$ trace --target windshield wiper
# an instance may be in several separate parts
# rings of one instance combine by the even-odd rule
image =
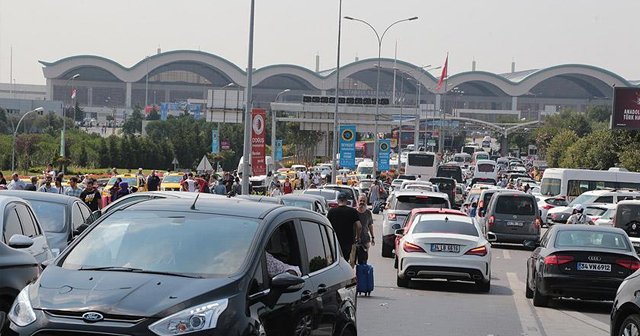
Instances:
[[[161,271],[147,270],[139,268],[126,267],[122,266],[112,266],[90,267],[84,267],[84,266],[78,269],[80,270],[97,271],[111,271],[128,272],[150,274],[166,275],[193,278],[203,278],[202,276],[188,275],[180,273],[172,272]]]
[[[204,278],[201,276],[194,275],[190,275],[179,273],[173,272],[159,271],[137,269],[132,272],[150,274],[165,275],[176,276],[190,278]]]

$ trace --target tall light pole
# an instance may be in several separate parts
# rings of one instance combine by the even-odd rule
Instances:
[[[15,152],[16,138],[19,127],[24,118],[29,114],[33,112],[41,112],[44,110],[43,107],[39,107],[35,109],[27,112],[20,118],[17,124],[14,129],[12,143],[12,155],[11,172],[13,173],[15,170]]]
[[[331,158],[332,166],[331,178],[333,181],[336,177],[338,161],[337,162],[338,144],[338,135],[339,131],[338,120],[339,105],[340,73],[340,62],[341,40],[342,11],[342,0],[339,0],[338,26],[337,43],[336,79],[335,98],[334,122],[333,123],[332,160]],[[332,183],[332,181],[325,181],[328,183]]]
[[[243,161],[241,193],[246,196],[249,192],[249,176],[251,172],[250,166],[251,162],[251,141],[252,119],[252,87],[253,65],[254,26],[255,8],[255,0],[251,0],[250,9],[249,36],[248,58],[247,73],[247,82],[245,90],[245,107],[244,130],[243,157]]]
[[[272,122],[271,139],[271,148],[272,156],[275,166],[276,160],[275,150],[276,146],[276,129],[277,131],[276,124],[277,124],[276,111],[273,109],[271,109]],[[274,100],[274,102],[278,102],[279,98],[283,95],[291,91],[290,89],[285,89],[277,94]]]
[[[413,17],[396,21],[390,25],[385,29],[381,36],[378,32],[371,24],[364,20],[347,16],[343,17],[348,20],[357,21],[362,23],[366,25],[371,28],[376,36],[378,43],[378,56],[377,65],[376,88],[376,94],[375,115],[374,122],[375,126],[374,156],[373,160],[374,170],[374,174],[377,175],[378,147],[377,140],[378,142],[378,130],[379,108],[379,103],[380,79],[381,57],[381,53],[382,43],[385,36],[389,29],[395,25],[404,22],[413,21],[418,19],[418,17]]]
[[[63,127],[61,135],[61,140],[60,157],[64,158],[66,156],[65,149],[65,143],[66,121],[66,114],[63,109]],[[74,92],[74,80],[81,75],[77,73],[70,78],[65,82],[65,88],[70,81],[71,83],[70,105],[74,110],[75,115],[75,107],[74,103],[76,94]],[[64,173],[65,168],[63,162],[62,167],[62,172]]]

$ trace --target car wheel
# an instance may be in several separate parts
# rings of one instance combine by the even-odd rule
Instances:
[[[410,278],[401,278],[398,274],[397,279],[397,286],[403,288],[409,288]]]
[[[398,259],[396,256],[394,259],[394,268],[397,269],[398,267],[398,263],[399,265],[398,260]]]
[[[529,273],[527,270],[527,276],[525,282],[526,289],[525,290],[525,297],[528,299],[532,299],[533,297],[533,290],[530,288],[529,283]]]
[[[388,258],[392,258],[393,256],[393,251],[392,253],[393,247],[389,245],[388,245],[383,242],[382,247],[382,254],[381,252],[382,257]]]
[[[305,315],[300,317],[295,327],[293,335],[296,336],[310,336],[312,331],[313,322],[312,317],[311,315]]]
[[[341,336],[355,336],[355,335],[352,329],[348,327],[344,329],[340,335]]]
[[[486,293],[490,292],[491,286],[491,281],[490,279],[486,281],[484,280],[480,280],[476,282],[476,285],[479,291],[485,293]]]
[[[534,290],[533,293],[533,305],[537,307],[544,307],[548,306],[549,297],[548,296],[544,296],[539,290],[539,285],[537,282]]]
[[[622,336],[640,336],[640,315],[634,314],[627,317],[623,322],[621,326],[617,335]]]

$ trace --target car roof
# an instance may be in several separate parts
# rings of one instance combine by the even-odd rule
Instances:
[[[283,206],[279,204],[260,202],[246,202],[241,199],[233,198],[222,199],[200,198],[194,203],[194,199],[188,199],[171,198],[167,199],[156,199],[144,202],[136,203],[124,208],[119,211],[165,211],[194,212],[223,215],[262,219],[270,212]],[[195,203],[195,209],[191,208]]]
[[[401,196],[423,196],[442,197],[446,197],[448,200],[448,195],[444,193],[436,192],[425,191],[415,190],[410,190],[402,189],[404,190],[394,191],[393,193],[396,197]]]
[[[25,200],[21,198],[13,196],[7,196],[9,195],[4,196],[1,194],[4,194],[4,191],[0,191],[0,209],[4,209],[7,203],[18,201],[25,202]],[[1,221],[1,217],[0,219]]]
[[[27,191],[7,190],[0,192],[1,195],[11,196],[21,198],[25,200],[43,201],[46,202],[64,204],[70,204],[76,201],[80,201],[80,198],[54,193],[41,192]]]
[[[622,200],[624,201],[620,201],[616,204],[620,204],[624,205],[626,204],[633,205],[640,205],[640,200]]]
[[[475,224],[472,218],[468,216],[463,216],[455,215],[455,217],[451,217],[451,214],[419,214],[416,216],[423,216],[427,217],[424,219],[433,220],[439,220],[443,221],[443,220],[447,219],[451,220],[451,218],[455,218],[455,221],[467,223],[471,225],[475,225]]]
[[[242,200],[248,200],[253,202],[262,203],[280,204],[282,202],[277,198],[268,196],[254,195],[239,195],[235,197]]]
[[[531,194],[526,193],[521,191],[514,191],[507,189],[504,190],[499,192],[499,197],[507,196],[530,197],[535,199],[535,196]]]
[[[298,194],[286,194],[288,195],[283,195],[275,197],[277,198],[285,200],[285,199],[290,200],[302,200],[310,202],[318,201],[320,196],[316,195],[314,196],[310,195]]]
[[[467,217],[469,216],[465,213],[459,210],[443,208],[415,208],[410,211],[410,216],[414,216],[420,214],[443,214],[458,215]]]
[[[626,235],[625,231],[619,228],[612,227],[606,226],[598,226],[582,224],[574,224],[572,225],[555,225],[550,229],[558,231],[598,231],[616,233]]]

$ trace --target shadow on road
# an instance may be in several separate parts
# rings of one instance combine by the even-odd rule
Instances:
[[[549,307],[560,310],[566,310],[575,311],[583,313],[603,314],[607,315],[611,313],[612,303],[611,301],[589,301],[585,300],[565,299],[555,299],[550,301]]]
[[[431,280],[425,280],[417,279],[411,281],[410,288],[413,289],[434,291],[443,292],[449,292],[484,295],[507,295],[505,296],[513,295],[513,292],[510,288],[493,284],[492,284],[490,293],[483,293],[479,291],[474,283],[468,282],[453,281]]]

